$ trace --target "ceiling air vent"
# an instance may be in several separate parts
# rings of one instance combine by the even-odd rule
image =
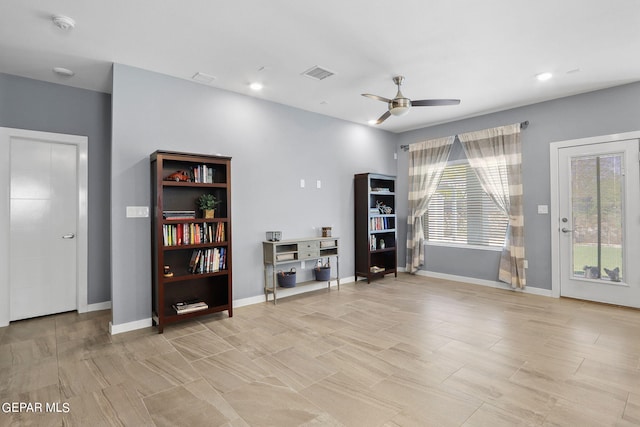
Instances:
[[[320,67],[316,65],[305,71],[301,74],[303,75],[310,78],[318,80],[322,80],[335,74],[335,73],[328,70]]]
[[[196,72],[192,77],[192,79],[198,82],[207,84],[210,83],[216,79],[215,76],[200,72]]]

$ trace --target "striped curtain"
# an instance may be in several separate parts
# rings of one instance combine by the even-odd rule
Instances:
[[[525,252],[524,243],[523,193],[521,167],[522,161],[520,137],[520,123],[512,125],[457,135],[463,146],[470,165],[475,172],[484,190],[496,204],[509,218],[509,222],[499,268],[499,280],[509,284],[514,288],[524,288],[526,284],[524,265]]]
[[[423,243],[424,237],[422,218],[427,209],[430,200],[437,188],[448,159],[455,136],[450,136],[409,145],[409,180],[408,203],[409,207],[408,216],[406,272],[415,273],[424,263],[424,247]]]

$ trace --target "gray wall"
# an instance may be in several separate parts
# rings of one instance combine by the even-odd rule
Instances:
[[[640,130],[640,83],[634,83],[491,114],[404,133],[399,136],[398,145],[408,144],[433,138],[499,126],[529,120],[530,126],[522,131],[523,171],[526,258],[530,261],[527,273],[528,286],[551,289],[551,247],[550,216],[537,214],[537,204],[550,205],[550,182],[549,143],[557,141]],[[426,263],[424,270],[488,280],[497,280],[499,252],[426,246]],[[406,230],[408,154],[398,148],[398,160],[399,214],[404,213],[405,217],[400,219],[399,240],[399,264],[404,266],[406,257]]]
[[[282,230],[284,239],[319,235],[318,227],[333,226],[333,235],[341,238],[341,277],[354,275],[353,236],[353,174],[363,172],[396,174],[396,162],[393,157],[397,136],[387,132],[191,82],[115,63],[113,72],[112,185],[111,201],[112,217],[112,293],[114,325],[149,318],[151,313],[150,270],[150,219],[125,219],[125,207],[129,205],[150,205],[149,154],[158,149],[232,156],[233,259],[234,263],[233,282],[234,300],[262,295],[263,282],[261,244],[267,230]],[[315,180],[322,180],[322,189],[315,189]],[[299,180],[306,179],[306,188],[300,188]]]
[[[110,301],[111,270],[110,265],[110,215],[109,196],[110,192],[111,120],[111,96],[107,94],[55,84],[0,73],[0,126],[49,132],[88,136],[88,229],[88,304]]]

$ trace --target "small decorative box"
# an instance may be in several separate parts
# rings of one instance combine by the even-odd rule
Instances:
[[[280,241],[281,239],[282,234],[281,231],[267,231],[266,234],[266,240],[269,241]]]

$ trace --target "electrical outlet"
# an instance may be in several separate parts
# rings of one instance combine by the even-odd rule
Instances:
[[[319,189],[321,188],[321,180],[317,180],[316,183],[316,188]]]
[[[528,267],[528,260],[524,259],[526,260],[523,260],[523,266],[526,270]]]
[[[300,179],[300,188],[304,188],[305,186],[305,181],[304,179]]]

